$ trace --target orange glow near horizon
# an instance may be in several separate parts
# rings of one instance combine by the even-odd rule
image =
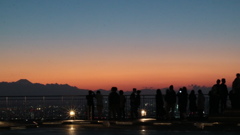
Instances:
[[[196,48],[189,47],[187,52],[181,52],[182,48],[178,50],[180,47],[175,50],[171,50],[171,48],[167,48],[160,53],[157,51],[165,48],[158,47],[151,49],[147,48],[134,53],[129,50],[123,50],[127,48],[118,47],[119,52],[113,51],[103,55],[99,48],[91,48],[85,53],[79,54],[78,52],[79,48],[68,48],[65,50],[47,50],[46,55],[42,55],[42,50],[35,52],[33,60],[32,54],[24,54],[24,52],[18,53],[20,52],[5,53],[6,58],[0,58],[0,60],[5,61],[5,66],[1,66],[1,72],[0,81],[12,82],[21,79],[27,79],[34,83],[50,84],[48,83],[68,84],[83,89],[92,89],[90,90],[104,89],[109,90],[113,85],[125,91],[129,91],[133,88],[141,89],[146,88],[166,88],[173,84],[177,90],[178,87],[188,86],[193,84],[203,86],[211,87],[217,79],[226,78],[228,87],[230,87],[235,75],[239,71],[238,67],[240,66],[238,59],[234,59],[237,50],[230,50],[233,52],[227,56],[230,57],[220,56],[212,56],[212,52],[206,49],[204,55],[198,55],[198,51],[194,51],[197,49],[201,50],[200,46]],[[64,58],[61,55],[62,51],[66,53]],[[117,49],[109,48],[109,50],[115,50]],[[224,53],[224,47],[221,51]],[[161,43],[153,43],[157,45]],[[14,57],[17,59],[10,59]],[[145,55],[141,54],[148,53]]]
[[[16,81],[20,79],[27,79],[33,83],[52,84],[50,83],[67,84],[71,86],[75,86],[81,89],[89,89],[93,90],[102,89],[110,90],[112,86],[116,86],[119,90],[130,91],[134,88],[140,89],[149,88],[157,89],[158,88],[166,88],[170,86],[170,85],[174,85],[176,91],[179,87],[188,86],[192,84],[202,86],[210,87],[215,83],[217,79],[226,78],[228,87],[231,87],[231,84],[235,77],[235,73],[232,73],[232,75],[224,74],[220,75],[216,74],[202,73],[197,73],[185,75],[187,73],[176,73],[172,72],[171,74],[166,72],[161,73],[161,72],[156,73],[152,72],[153,73],[131,74],[118,73],[116,74],[101,74],[95,75],[81,76],[75,77],[68,74],[62,74],[58,76],[55,74],[45,73],[41,75],[35,76],[37,75],[30,76],[32,75],[25,76],[19,75],[19,79],[14,76],[10,76],[6,77],[2,76],[2,81],[11,82]]]

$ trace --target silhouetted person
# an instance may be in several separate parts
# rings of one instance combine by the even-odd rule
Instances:
[[[174,113],[176,102],[176,91],[175,93],[174,88],[172,84],[169,88],[170,89],[167,89],[165,97],[166,107],[167,118],[170,119],[174,117]]]
[[[138,115],[138,111],[140,107],[141,101],[141,96],[140,95],[141,91],[139,89],[137,92],[135,104],[136,106],[135,110],[136,108],[135,112],[134,110],[136,118],[140,117]]]
[[[159,120],[164,119],[164,114],[165,116],[164,109],[164,104],[163,97],[162,93],[160,89],[157,89],[155,98],[156,102],[156,119]]]
[[[119,118],[121,119],[125,119],[125,110],[126,98],[123,94],[125,93],[121,90],[119,92],[120,105],[119,106]]]
[[[134,119],[138,116],[135,115],[136,105],[136,88],[133,88],[133,90],[130,96],[130,106],[131,110],[130,108],[131,118]]]
[[[236,77],[233,82],[232,85],[232,91],[233,89],[232,93],[237,97],[234,98],[237,98],[232,101],[236,102],[234,104],[236,109],[240,109],[240,73],[238,73],[237,72]]]
[[[119,102],[120,104],[119,95],[117,92],[117,87],[113,87],[112,86],[111,91],[108,98],[109,102],[109,119],[113,119],[116,120],[118,111],[119,109]]]
[[[189,95],[189,108],[190,114],[189,115],[190,117],[195,115],[196,111],[197,111],[197,107],[196,102],[197,98],[195,94],[195,92],[196,91],[192,90]]]
[[[96,100],[96,105],[98,113],[98,119],[101,119],[102,115],[103,105],[103,97],[100,91],[97,91],[95,96]]]
[[[220,109],[222,114],[223,112],[226,108],[227,105],[225,104],[227,103],[228,91],[228,89],[226,83],[225,85],[226,81],[223,77],[221,82],[222,82],[220,85],[220,92],[219,90],[220,96]]]
[[[93,91],[89,91],[87,97],[86,95],[88,110],[88,118],[89,120],[93,120],[94,118],[94,97],[95,95]]]
[[[203,114],[205,107],[205,98],[201,90],[198,90],[198,91],[197,106],[199,119],[201,120],[203,118]]]
[[[188,96],[187,89],[188,88],[184,87],[183,88],[179,90],[177,94],[178,100],[178,105],[179,109],[178,107],[180,114],[180,119],[185,119],[186,117],[187,106],[188,100]]]
[[[219,113],[219,109],[220,93],[220,81],[219,78],[216,82],[216,84],[214,84],[212,88],[209,92],[209,107],[210,115],[215,115]]]

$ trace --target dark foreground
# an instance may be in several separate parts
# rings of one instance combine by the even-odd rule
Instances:
[[[227,135],[225,134],[232,135],[239,135],[239,131],[232,131],[205,130],[175,130],[177,129],[169,130],[160,130],[156,128],[152,129],[145,126],[141,126],[137,128],[135,127],[133,128],[121,126],[121,128],[99,128],[99,127],[95,125],[96,126],[90,125],[92,126],[84,126],[72,124],[68,125],[54,126],[47,126],[35,128],[20,129],[4,130],[0,131],[0,135],[176,135],[174,134],[183,135],[200,135],[204,134],[209,135]]]
[[[133,132],[143,134],[156,134],[160,132],[170,133],[179,132],[187,132],[185,133],[191,132],[191,134],[195,132],[199,133],[206,132],[210,134],[213,132],[219,132],[219,134],[223,134],[225,132],[230,132],[234,134],[236,133],[240,134],[240,121],[236,120],[229,120],[227,121],[223,119],[221,120],[215,118],[202,121],[186,120],[182,121],[178,120],[164,121],[159,121],[152,118],[143,118],[136,120],[117,121],[99,120],[101,121],[95,120],[90,121],[88,120],[66,120],[44,121],[39,122],[37,121],[0,121],[0,130],[1,130],[0,134],[14,133],[23,134],[36,132],[36,135],[44,133],[44,134],[54,132],[50,135],[63,133],[67,134],[71,133],[76,134],[84,133],[91,134],[100,134],[108,132],[112,134],[127,134],[133,134]]]

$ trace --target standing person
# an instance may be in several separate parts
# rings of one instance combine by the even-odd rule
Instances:
[[[119,96],[117,92],[117,87],[112,87],[111,90],[111,92],[108,97],[109,103],[109,119],[113,119],[116,120],[118,112],[119,106]]]
[[[203,112],[205,107],[205,98],[201,90],[198,90],[198,91],[197,106],[199,119],[202,120],[203,116]]]
[[[197,98],[195,94],[195,92],[196,91],[192,90],[189,95],[189,105],[190,115],[189,113],[190,117],[195,115],[196,111],[197,111],[197,107],[196,102]]]
[[[220,81],[219,78],[216,82],[216,84],[214,84],[212,88],[209,92],[209,110],[211,115],[215,115],[219,113],[219,107],[220,93],[219,94],[220,90]]]
[[[126,97],[122,94],[124,94],[123,90],[120,90],[119,93],[120,104],[119,105],[119,118],[121,119],[125,119],[125,109]]]
[[[89,120],[93,120],[94,118],[94,96],[95,96],[94,92],[90,90],[88,93],[87,97],[86,95],[88,110],[88,118]]]
[[[222,82],[220,85],[220,92],[219,90],[220,96],[220,108],[222,114],[223,112],[226,108],[226,104],[228,95],[228,89],[226,83],[225,85],[226,81],[223,77],[221,82]]]
[[[182,120],[186,118],[187,105],[188,101],[188,97],[187,88],[185,87],[184,86],[181,90],[181,87],[178,93],[177,92],[178,102],[180,115],[180,119]]]
[[[157,89],[155,98],[156,102],[156,119],[159,120],[164,119],[164,104],[163,97],[162,93],[160,89]]]
[[[167,89],[165,97],[166,107],[167,118],[170,119],[174,118],[174,113],[176,102],[176,91],[175,93],[174,88],[172,84],[169,88],[170,89]]]
[[[131,115],[131,119],[135,119],[136,117],[135,113],[136,107],[136,102],[135,104],[136,100],[136,88],[133,88],[132,92],[130,96],[130,103],[131,113],[130,111]]]
[[[141,101],[141,96],[140,95],[141,91],[139,89],[137,92],[135,105],[136,107],[134,112],[135,112],[136,119],[137,118],[139,118],[138,111],[140,107]]]
[[[233,103],[235,107],[233,108],[237,109],[240,109],[240,100],[239,102],[240,98],[240,73],[238,73],[237,72],[236,77],[233,82],[232,85],[232,93],[234,96],[233,95],[234,99],[234,103]]]
[[[103,97],[100,91],[97,91],[95,96],[96,100],[96,105],[97,103],[96,107],[97,106],[98,115],[98,119],[101,119],[102,115],[103,105]]]

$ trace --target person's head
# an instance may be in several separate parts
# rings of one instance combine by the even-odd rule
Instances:
[[[162,94],[161,91],[161,89],[157,89],[156,93],[158,94]]]
[[[133,88],[133,92],[136,92],[138,90],[135,88]]]
[[[120,90],[119,93],[121,95],[125,94],[124,93],[123,90]]]
[[[191,94],[195,94],[195,91],[193,90],[191,90]]]
[[[187,88],[185,87],[182,88],[183,93],[187,93]]]
[[[202,94],[202,92],[200,88],[198,91],[198,94]]]
[[[224,84],[226,83],[226,79],[224,78],[221,79],[223,85]]]
[[[175,89],[174,88],[173,85],[170,85],[169,88],[171,90]]]
[[[112,87],[111,90],[112,92],[116,92],[117,91],[117,87]]]
[[[237,73],[236,76],[238,78],[240,78],[240,73]]]
[[[90,90],[88,91],[89,95],[90,95],[94,92]]]
[[[217,79],[216,83],[219,84],[220,84],[221,80],[220,82],[220,79]]]

